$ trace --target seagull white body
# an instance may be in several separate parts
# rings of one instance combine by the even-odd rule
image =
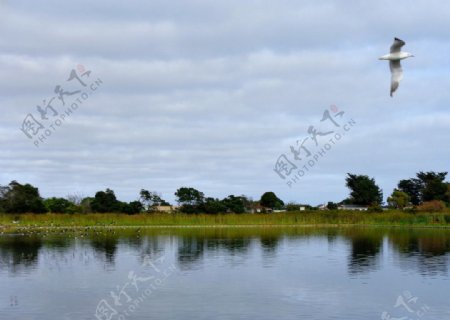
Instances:
[[[405,44],[405,42],[397,38],[395,38],[393,43],[390,49],[390,53],[383,56],[378,59],[381,60],[386,60],[390,61],[391,79],[391,85],[390,96],[393,97],[393,93],[398,89],[399,84],[403,77],[403,73],[400,61],[409,57],[415,57],[410,53],[406,52],[402,52],[401,49]]]
[[[389,61],[397,60],[401,60],[405,59],[409,57],[414,57],[411,53],[403,52],[399,52],[397,53],[393,53],[387,54],[379,58],[379,60],[391,60]]]

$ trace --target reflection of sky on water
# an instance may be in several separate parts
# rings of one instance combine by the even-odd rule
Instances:
[[[36,319],[60,319],[61,313],[72,319],[91,319],[97,303],[119,284],[125,282],[130,271],[143,274],[149,270],[142,267],[146,257],[153,259],[164,256],[166,265],[175,264],[178,270],[133,318],[140,319],[147,311],[168,319],[182,319],[188,313],[198,318],[211,317],[222,319],[240,318],[244,314],[246,319],[292,319],[300,317],[327,318],[331,313],[356,320],[360,314],[372,314],[378,318],[381,312],[391,307],[400,291],[409,290],[434,307],[426,319],[438,319],[446,311],[444,302],[449,282],[450,232],[439,230],[433,232],[416,230],[346,229],[285,231],[280,229],[276,232],[262,232],[259,236],[257,230],[241,234],[218,231],[192,234],[174,232],[163,234],[107,234],[71,237],[64,235],[0,236],[0,301],[9,301],[13,296],[18,296],[18,306],[0,307],[0,319],[23,319],[31,315]]]
[[[287,249],[285,257],[288,261],[293,257],[298,258],[297,248],[302,248],[311,252],[325,246],[330,249],[326,256],[330,260],[329,253],[339,250],[342,256],[347,256],[347,264],[349,275],[379,270],[385,257],[401,270],[411,270],[425,276],[448,275],[448,255],[450,251],[450,232],[425,233],[421,235],[419,231],[410,232],[402,231],[398,233],[390,232],[345,230],[337,234],[334,230],[329,230],[329,234],[316,235],[312,229],[308,234],[291,235],[287,236],[281,231],[275,234],[256,236],[217,237],[213,234],[209,235],[153,235],[143,235],[139,237],[117,234],[113,236],[92,234],[83,237],[50,235],[41,236],[37,235],[24,236],[14,235],[5,235],[0,238],[0,270],[14,274],[38,268],[37,261],[41,260],[49,268],[58,268],[70,265],[88,265],[92,263],[98,263],[104,267],[114,267],[116,256],[119,251],[135,252],[140,262],[145,255],[163,254],[167,251],[176,248],[173,252],[176,256],[177,262],[181,268],[194,268],[205,259],[224,256],[231,264],[240,260],[245,261],[250,252],[258,250],[265,261],[276,260],[280,253]],[[313,255],[314,259],[325,257]]]

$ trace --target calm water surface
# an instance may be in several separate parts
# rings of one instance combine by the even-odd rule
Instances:
[[[449,279],[450,247],[450,230],[430,229],[365,229],[361,228],[329,229],[295,228],[209,229],[168,229],[104,230],[96,232],[48,233],[0,236],[0,320],[51,319],[73,320],[86,319],[114,320],[119,319],[266,319],[270,320],[291,319],[450,319],[450,283]]]

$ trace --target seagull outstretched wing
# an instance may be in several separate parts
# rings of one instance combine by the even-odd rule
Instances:
[[[394,42],[391,46],[390,51],[390,53],[393,53],[400,52],[402,47],[406,44],[405,43],[403,40],[396,38],[394,38]]]
[[[391,85],[390,96],[393,97],[393,93],[396,91],[399,86],[399,84],[403,77],[403,73],[401,65],[400,60],[394,60],[390,61],[391,81]]]

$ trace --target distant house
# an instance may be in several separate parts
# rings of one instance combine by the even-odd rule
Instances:
[[[164,205],[166,206],[156,206],[154,210],[154,211],[164,213],[171,213],[177,210],[178,208],[178,206]]]
[[[368,210],[368,206],[354,205],[341,205],[337,208],[340,210],[344,210],[359,211],[366,211]]]
[[[284,209],[276,210],[274,208],[273,212],[276,213],[285,212],[288,211]]]
[[[270,213],[274,211],[273,209],[266,207],[262,206],[259,204],[253,204],[250,210],[251,213]]]

